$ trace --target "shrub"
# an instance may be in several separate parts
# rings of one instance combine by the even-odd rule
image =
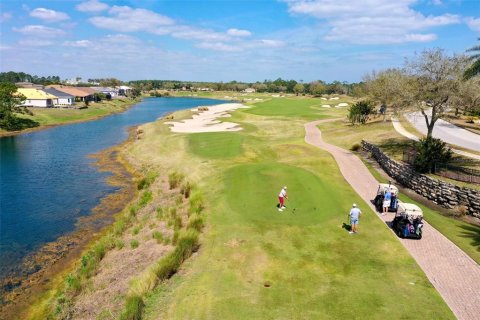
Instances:
[[[360,150],[361,146],[360,144],[356,143],[355,144],[354,143],[350,149],[352,151],[356,151]]]
[[[171,172],[168,177],[170,190],[178,187],[182,181],[184,177],[183,175],[177,172]]]
[[[421,173],[435,173],[435,169],[436,163],[447,163],[451,160],[452,156],[452,152],[450,148],[442,140],[431,137],[421,138],[416,144],[415,147],[417,153],[414,162],[414,166],[415,170]]]
[[[350,107],[348,117],[349,121],[353,124],[359,123],[364,124],[368,121],[369,115],[373,113],[374,109],[371,103],[367,101],[360,101]]]
[[[118,249],[122,249],[124,246],[124,242],[122,240],[118,239],[115,242],[115,247]]]
[[[190,206],[189,213],[201,213],[203,210],[204,209],[203,200],[202,196],[198,193],[195,194],[190,197],[189,203],[190,201]]]
[[[66,278],[65,283],[66,281],[66,286],[68,291],[72,292],[74,294],[78,293],[81,289],[81,284],[80,280],[77,276],[73,274],[69,274]],[[62,302],[64,301],[60,301],[58,302]]]
[[[133,295],[128,297],[127,298],[124,310],[121,315],[120,318],[122,320],[140,320],[142,315],[142,312],[144,307],[144,303],[141,297],[137,295]]]
[[[139,245],[139,241],[135,239],[131,239],[133,240],[130,240],[130,245],[132,249],[134,249],[138,247]]]

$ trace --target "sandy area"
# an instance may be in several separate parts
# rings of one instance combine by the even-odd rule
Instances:
[[[209,109],[207,110],[198,111],[201,107],[192,109],[192,111],[199,113],[193,115],[192,119],[188,119],[180,121],[170,121],[165,123],[171,125],[170,129],[173,132],[187,133],[210,132],[235,131],[239,131],[243,129],[236,123],[230,122],[223,122],[216,119],[221,118],[230,117],[229,111],[232,111],[241,108],[249,108],[239,103],[226,103],[212,106],[204,107]]]

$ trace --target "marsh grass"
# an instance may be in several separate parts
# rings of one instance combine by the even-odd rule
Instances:
[[[163,243],[164,242],[164,238],[163,234],[159,231],[154,231],[152,234],[152,238],[156,240],[158,244],[159,243]]]
[[[127,298],[125,307],[120,317],[120,320],[140,320],[144,306],[144,303],[141,297],[136,295],[134,295]]]
[[[170,189],[174,189],[178,187],[180,185],[184,178],[184,175],[176,171],[171,173],[168,176],[168,180]]]
[[[131,239],[130,242],[130,246],[133,250],[134,249],[138,248],[139,244],[139,241],[136,239]]]

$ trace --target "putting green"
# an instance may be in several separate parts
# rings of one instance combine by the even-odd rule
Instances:
[[[245,112],[257,115],[268,116],[287,116],[299,118],[300,117],[306,119],[319,119],[331,117],[333,113],[344,113],[343,109],[332,110],[328,110],[321,108],[321,104],[327,103],[317,98],[305,98],[301,99],[287,98],[276,98],[264,102],[256,103],[254,107],[246,111]],[[339,103],[337,100],[335,103]]]

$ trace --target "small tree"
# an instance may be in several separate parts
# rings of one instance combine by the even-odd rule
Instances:
[[[14,113],[27,113],[26,108],[20,105],[25,101],[26,97],[21,94],[17,92],[17,88],[14,84],[6,82],[0,82],[0,127],[9,130],[14,130],[18,129],[18,119]]]
[[[304,85],[301,83],[297,83],[293,88],[293,90],[297,96],[301,93],[303,93],[305,88],[304,89]]]
[[[366,101],[360,101],[350,107],[349,110],[348,118],[352,124],[361,123],[361,124],[365,124],[368,119],[370,114],[372,114],[374,109],[370,102]]]
[[[451,160],[452,154],[451,148],[447,147],[446,143],[439,139],[428,136],[429,137],[422,138],[415,146],[417,154],[414,161],[414,166],[415,170],[421,173],[435,173],[435,165],[438,163],[447,163]]]

